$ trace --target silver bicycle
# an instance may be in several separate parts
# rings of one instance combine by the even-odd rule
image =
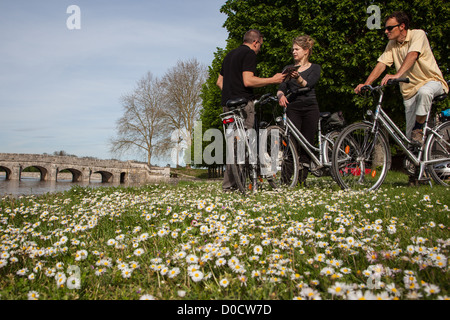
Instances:
[[[314,175],[318,177],[331,174],[331,158],[334,144],[336,139],[345,123],[341,113],[321,112],[318,124],[317,145],[313,145],[307,140],[286,115],[286,111],[283,107],[283,116],[276,119],[278,124],[273,126],[268,127],[268,138],[276,137],[274,142],[279,144],[278,148],[276,181],[277,185],[283,185],[289,188],[295,187],[298,183],[299,173],[300,169],[307,169]],[[298,152],[300,149],[307,153],[311,160],[309,163],[300,163]],[[309,91],[308,87],[299,89],[293,93],[287,95]]]
[[[438,184],[446,186],[450,185],[450,120],[430,127],[430,119],[431,109],[427,116],[423,131],[422,143],[418,145],[406,137],[385,112],[382,107],[384,85],[373,87],[369,85],[361,89],[380,95],[374,113],[371,109],[367,113],[373,120],[355,123],[349,126],[341,132],[336,141],[332,156],[332,171],[335,179],[342,189],[363,190],[376,190],[381,186],[391,165],[391,153],[389,143],[389,135],[406,155],[410,166],[417,169],[419,181],[430,181],[430,177]],[[392,85],[401,82],[409,82],[408,78],[389,81],[387,85]],[[433,104],[444,99],[448,96],[444,94],[434,98]]]

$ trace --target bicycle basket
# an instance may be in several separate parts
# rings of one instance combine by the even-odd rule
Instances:
[[[346,122],[344,117],[342,111],[338,111],[331,114],[329,118],[326,121],[325,126],[326,128],[343,127],[346,125]]]

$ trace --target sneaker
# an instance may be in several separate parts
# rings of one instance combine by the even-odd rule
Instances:
[[[411,138],[412,142],[417,145],[422,145],[423,143],[423,130],[421,129],[416,129],[412,131]]]

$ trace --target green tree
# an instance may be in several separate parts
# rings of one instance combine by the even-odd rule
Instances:
[[[333,111],[342,110],[349,123],[363,118],[366,110],[373,107],[372,97],[364,98],[355,94],[354,88],[365,80],[375,65],[387,43],[383,27],[386,16],[395,11],[400,10],[407,12],[411,17],[411,27],[426,30],[437,61],[446,79],[450,79],[450,45],[449,40],[450,28],[450,4],[445,0],[393,0],[387,1],[311,0],[229,0],[220,8],[228,17],[224,25],[229,34],[226,50],[218,49],[209,72],[210,79],[204,87],[202,95],[204,108],[201,118],[204,130],[218,125],[218,115],[221,111],[220,102],[220,93],[214,85],[223,58],[227,52],[239,45],[245,32],[252,28],[259,29],[264,35],[264,44],[258,58],[258,76],[267,77],[279,71],[286,65],[292,62],[291,51],[292,41],[297,35],[308,34],[316,40],[311,61],[322,66],[322,75],[316,90],[321,111]],[[385,105],[389,105],[388,113],[400,127],[404,127],[404,109],[401,96],[398,88],[392,87],[387,90],[385,97]],[[369,29],[367,22],[373,14],[367,10],[372,5],[377,5],[381,12],[380,29]],[[276,87],[265,87],[263,91],[271,90],[275,93]],[[394,68],[387,68],[387,72],[394,73]]]

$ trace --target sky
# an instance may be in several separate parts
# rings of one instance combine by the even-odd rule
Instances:
[[[130,154],[120,157],[109,152],[109,140],[116,134],[116,122],[123,114],[120,97],[133,91],[137,81],[150,71],[154,76],[161,77],[180,60],[196,59],[207,66],[211,65],[217,48],[225,48],[228,34],[223,25],[227,17],[219,11],[226,0],[39,0],[1,0],[0,5],[0,153],[52,154],[61,150],[80,157],[95,157],[100,159],[145,160],[142,156]],[[152,162],[165,166],[169,161],[164,159]]]

